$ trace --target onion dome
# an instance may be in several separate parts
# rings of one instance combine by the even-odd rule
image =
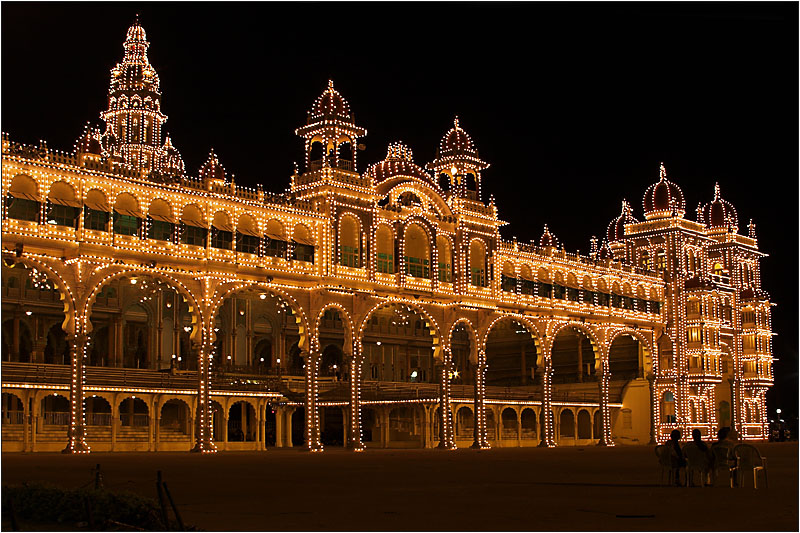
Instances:
[[[225,181],[225,170],[219,162],[217,156],[212,149],[209,154],[209,158],[200,169],[199,174],[200,178],[204,181],[211,180],[216,180]]]
[[[91,128],[87,125],[83,133],[76,143],[76,151],[80,153],[88,153],[100,155],[102,152],[102,147],[100,141],[100,136],[98,131]]]
[[[738,215],[733,205],[729,202],[721,198],[719,184],[716,183],[714,197],[712,201],[698,209],[698,221],[710,229],[720,228],[729,229],[735,233],[738,228]]]
[[[308,122],[309,124],[320,119],[325,119],[342,120],[348,122],[352,122],[353,118],[351,113],[349,104],[333,86],[333,81],[329,79],[328,86],[322,94],[317,98],[308,114]]]
[[[643,200],[644,215],[647,220],[670,217],[674,215],[682,217],[685,213],[686,208],[684,196],[680,188],[674,183],[667,179],[664,165],[661,163],[659,181],[649,187],[645,192]]]
[[[479,159],[477,150],[473,141],[466,131],[460,125],[457,115],[454,119],[454,124],[452,128],[446,132],[440,142],[437,154],[437,159],[425,166],[431,170],[444,169],[450,170],[451,167],[456,167],[459,171],[463,171],[471,169],[480,170],[486,169],[490,165]]]
[[[439,191],[441,190],[431,175],[427,173],[424,169],[413,162],[413,154],[410,148],[401,141],[397,141],[389,144],[386,158],[382,161],[370,165],[365,172],[365,176],[372,180],[373,185],[377,185],[382,182],[396,177],[403,176],[415,178],[422,180],[428,185]]]
[[[185,169],[185,165],[179,152],[172,144],[168,134],[161,150],[159,164],[159,171],[165,174],[175,176],[183,176]]]
[[[639,222],[632,215],[630,205],[626,200],[622,200],[622,211],[620,215],[611,221],[607,229],[607,238],[608,242],[616,242],[621,240],[624,236],[624,225]]]
[[[543,233],[539,241],[539,247],[558,247],[558,243],[557,239],[549,230],[548,226],[545,224]]]
[[[614,256],[609,246],[607,241],[604,241],[597,255],[598,259],[605,260],[610,259]]]

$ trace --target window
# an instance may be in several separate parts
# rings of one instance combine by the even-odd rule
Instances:
[[[687,342],[691,344],[696,343],[702,343],[702,328],[698,327],[688,327],[687,330]]]
[[[610,302],[610,295],[606,293],[600,292],[596,292],[597,298],[597,305],[604,306],[609,306]]]
[[[222,230],[212,226],[211,246],[218,249],[223,249],[228,250],[232,249],[233,233],[230,231]]]
[[[686,310],[687,316],[699,316],[700,312],[700,304],[699,300],[695,299],[688,300]]]
[[[246,253],[256,255],[259,253],[260,243],[260,239],[255,236],[237,232],[236,241],[236,248],[237,252]]]
[[[676,421],[674,398],[674,394],[670,391],[666,391],[663,395],[662,400],[662,423],[675,423]]]
[[[742,335],[742,343],[744,351],[755,351],[755,334]]]
[[[451,248],[449,240],[442,236],[438,235],[436,241],[438,252],[438,278],[440,282],[452,283],[452,267]]]
[[[7,217],[19,220],[38,222],[39,219],[40,203],[35,201],[22,198],[18,198],[11,196],[6,196],[6,209]]]
[[[522,278],[521,281],[521,293],[528,295],[534,295],[536,292],[536,282]]]
[[[314,263],[314,246],[305,244],[295,243],[293,249],[293,259],[300,261]]]
[[[558,299],[564,299],[565,295],[565,287],[561,285],[557,284],[556,284],[554,285],[553,286],[553,296]]]
[[[744,327],[745,325],[755,327],[755,313],[753,309],[746,309],[742,311],[742,326]]]
[[[148,229],[148,238],[163,241],[172,241],[174,226],[172,223],[156,220],[149,218],[148,221],[149,226]]]
[[[377,255],[377,272],[386,273],[390,274],[393,273],[393,255],[389,253],[380,253],[380,251]]]
[[[439,281],[442,282],[451,282],[452,280],[451,264],[439,261],[439,266],[438,273]]]
[[[579,293],[578,289],[570,287],[567,287],[566,291],[567,297],[568,300],[573,301],[579,301]]]
[[[189,245],[204,247],[206,246],[207,232],[206,228],[205,228],[183,223],[181,225],[181,243]]]
[[[359,255],[359,250],[357,247],[347,246],[340,246],[340,250],[341,258],[340,264],[344,266],[356,268],[360,268]]]
[[[275,257],[280,257],[285,258],[286,255],[287,243],[286,241],[275,239],[270,238],[266,238],[264,252],[266,256]]]
[[[656,253],[656,270],[664,270],[667,268],[666,259],[666,252],[662,249],[658,249]]]
[[[97,210],[86,207],[84,210],[84,228],[87,229],[97,231],[108,231],[109,212]]]
[[[125,235],[134,236],[138,234],[140,219],[137,217],[128,215],[124,215],[116,211],[114,213],[114,233],[121,235]]]
[[[512,277],[507,276],[503,273],[501,276],[501,290],[507,292],[512,292],[512,293],[516,291],[516,279]]]
[[[410,276],[428,278],[430,277],[429,267],[429,263],[427,259],[422,259],[415,257],[405,257],[406,274]]]
[[[660,313],[660,302],[656,301],[651,301],[650,304],[650,312],[656,314]]]
[[[622,297],[619,295],[615,294],[611,294],[611,306],[617,308],[621,308],[622,306]]]
[[[481,240],[475,239],[470,243],[469,252],[469,265],[470,281],[471,285],[481,287],[486,286],[486,248]]]
[[[80,211],[79,208],[57,204],[52,204],[48,202],[49,206],[47,218],[47,224],[76,228],[77,226],[78,215]]]
[[[583,290],[583,302],[589,304],[593,304],[594,302],[594,292],[592,291],[587,290]]]

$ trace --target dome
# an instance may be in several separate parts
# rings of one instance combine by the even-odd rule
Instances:
[[[352,117],[349,105],[339,92],[333,88],[333,80],[329,80],[327,89],[316,99],[309,113],[308,120],[310,124],[314,119],[323,118],[331,118],[344,120],[349,122],[352,121]]]
[[[470,155],[477,158],[478,156],[477,151],[471,138],[464,129],[460,128],[458,117],[454,117],[454,127],[447,131],[440,142],[438,154],[440,158],[444,155],[454,155],[459,154]]]
[[[557,239],[549,230],[547,225],[545,224],[544,228],[544,232],[540,238],[539,245],[541,247],[557,247],[558,245]]]
[[[715,191],[713,200],[704,206],[698,207],[698,221],[710,228],[729,228],[735,232],[738,228],[738,215],[733,205],[729,202],[721,198],[719,183],[715,184]]]
[[[133,41],[146,42],[146,33],[143,27],[139,24],[138,15],[133,25],[128,29],[126,37],[126,41]]]
[[[677,185],[666,178],[666,172],[663,162],[660,167],[660,177],[659,181],[649,187],[645,192],[643,200],[644,215],[647,220],[672,216],[673,208],[679,217],[685,215],[685,201],[684,196],[681,190]]]
[[[612,259],[613,255],[607,241],[604,241],[598,253],[598,258],[603,260]]]
[[[620,215],[611,221],[607,229],[607,238],[608,242],[615,242],[621,240],[624,236],[624,225],[639,222],[632,215],[630,206],[626,200],[622,200],[622,211]]]
[[[382,161],[373,164],[368,167],[365,174],[376,185],[382,182],[397,176],[408,176],[417,178],[427,183],[437,190],[441,190],[434,182],[433,178],[424,169],[413,162],[413,154],[410,148],[401,141],[397,141],[392,143],[388,146],[386,158]]]
[[[77,142],[77,150],[82,153],[90,153],[99,155],[102,153],[102,149],[100,141],[100,136],[98,132],[92,129],[87,126],[87,127]]]
[[[206,162],[201,168],[199,172],[200,178],[204,180],[216,180],[225,181],[225,172],[216,155],[212,149]]]
[[[183,175],[185,167],[181,155],[171,142],[169,135],[167,135],[166,139],[161,151],[160,168],[161,171],[171,175],[179,176]],[[223,172],[223,179],[224,177],[224,170]]]

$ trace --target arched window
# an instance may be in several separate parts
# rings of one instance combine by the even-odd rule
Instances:
[[[438,183],[440,187],[443,191],[449,191],[450,187],[450,176],[446,173],[440,173],[438,177]]]
[[[665,270],[667,267],[666,257],[666,253],[664,249],[660,248],[656,251],[656,270]]]
[[[470,244],[469,253],[470,283],[475,286],[484,287],[487,285],[486,267],[486,249],[482,241],[478,239],[474,239]]]
[[[114,211],[114,232],[119,235],[126,235],[133,236],[138,234],[142,218],[143,218],[139,208],[138,202],[135,197],[128,193],[123,192],[118,195],[116,201]]]
[[[46,220],[47,224],[69,227],[77,229],[78,219],[81,204],[77,201],[73,187],[64,181],[59,181],[52,184],[48,195],[47,216]]]
[[[308,227],[303,224],[297,224],[294,229],[293,242],[294,240],[293,253],[293,259],[295,260],[313,263],[314,261],[314,241],[311,232]]]
[[[376,232],[376,249],[377,255],[376,260],[376,271],[390,274],[394,272],[394,240],[391,229],[385,225],[380,225]]]
[[[516,292],[516,285],[517,281],[516,278],[515,269],[513,263],[506,261],[503,265],[503,269],[501,277],[501,290],[505,292],[509,292],[513,293]]]
[[[323,144],[318,140],[314,140],[311,145],[308,158],[309,160],[309,166],[310,170],[317,170],[321,168],[323,163],[324,149]]]
[[[169,241],[173,241],[174,221],[170,205],[164,199],[154,199],[148,210],[148,238],[156,240]]]
[[[39,222],[40,205],[40,201],[36,182],[29,176],[20,174],[14,177],[5,200],[6,217],[14,219],[35,222]]]
[[[211,230],[211,246],[215,248],[228,250],[232,250],[233,234],[233,228],[229,217],[227,213],[223,211],[218,211],[214,216]]]
[[[239,219],[237,226],[236,239],[236,248],[237,252],[258,255],[260,250],[260,236],[257,224],[254,218],[250,215],[246,214],[242,214]]]
[[[360,253],[360,228],[356,218],[345,214],[340,220],[339,242],[340,264],[348,267],[361,268]]]
[[[675,423],[676,421],[674,394],[670,391],[665,391],[662,396],[661,407],[661,423]]]
[[[715,262],[713,266],[713,274],[717,276],[720,276],[724,274],[724,268],[722,264],[718,262]]]
[[[689,272],[696,272],[696,263],[695,254],[692,248],[688,248],[686,254],[686,267]]]
[[[287,242],[286,235],[283,223],[276,219],[270,219],[267,223],[266,230],[265,255],[273,257],[286,257]]]
[[[535,295],[536,291],[536,286],[531,269],[528,265],[523,265],[520,269],[520,293],[528,295]]]
[[[108,231],[109,214],[110,210],[105,193],[98,189],[90,189],[87,194],[84,203],[84,229],[96,231]]]
[[[338,147],[338,167],[345,170],[352,171],[354,170],[353,159],[353,151],[352,144],[349,139],[344,138],[345,140],[340,140],[340,143]]]
[[[180,242],[189,245],[205,247],[207,238],[207,231],[202,213],[196,205],[191,204],[184,207],[181,219],[181,233]]]
[[[430,278],[430,246],[427,235],[423,228],[416,224],[411,224],[405,229],[404,250],[404,254],[405,274],[411,276],[425,278]]]
[[[449,239],[443,236],[439,235],[436,240],[438,257],[438,280],[442,282],[452,283],[452,251]]]
[[[478,196],[477,191],[477,183],[475,175],[472,173],[467,173],[465,176],[465,181],[467,196],[468,199],[477,200]]]
[[[644,269],[650,269],[651,267],[649,253],[648,249],[641,249],[639,252],[639,266]]]

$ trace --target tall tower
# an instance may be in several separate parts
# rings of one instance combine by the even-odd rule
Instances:
[[[308,114],[306,125],[296,129],[296,134],[305,139],[305,172],[315,171],[324,168],[332,168],[357,173],[357,140],[367,134],[366,129],[356,126],[349,104],[334,87],[333,81],[329,79],[328,86],[316,100]]]
[[[487,169],[490,165],[479,158],[477,150],[471,138],[464,129],[460,127],[459,120],[456,115],[453,127],[445,133],[440,143],[436,159],[427,164],[426,168],[435,172],[440,186],[444,190],[455,196],[481,202],[481,171]]]
[[[162,146],[162,126],[168,117],[161,112],[161,96],[159,76],[150,63],[147,54],[149,45],[144,28],[140,25],[137,17],[133,25],[128,29],[126,39],[123,45],[125,51],[123,60],[111,69],[108,99],[108,109],[99,114],[106,124],[106,131],[102,138],[103,155],[123,162],[148,175],[156,173],[178,175],[183,174],[184,166],[177,151],[169,140]]]

